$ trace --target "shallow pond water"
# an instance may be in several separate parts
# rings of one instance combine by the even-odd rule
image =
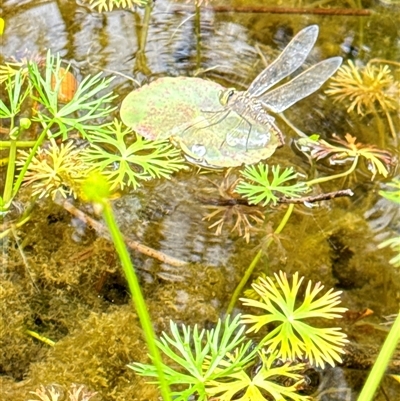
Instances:
[[[282,270],[291,275],[297,272],[311,280],[342,291],[343,305],[356,315],[369,308],[374,313],[362,320],[348,318],[340,322],[353,345],[343,366],[316,372],[317,377],[313,396],[319,400],[355,400],[387,331],[385,317],[398,312],[400,293],[399,270],[388,263],[394,252],[388,248],[378,249],[379,242],[400,234],[399,206],[378,194],[398,172],[395,162],[386,180],[378,174],[373,181],[367,165],[360,162],[355,174],[320,185],[320,193],[350,188],[355,196],[322,202],[315,207],[297,205],[281,235],[273,235],[284,215],[288,205],[260,208],[219,204],[221,192],[238,178],[238,171],[200,171],[194,166],[173,175],[170,180],[154,180],[113,200],[113,206],[121,231],[134,244],[130,249],[157,333],[168,329],[170,321],[211,328],[225,312],[232,294],[250,263],[260,249],[264,250],[252,276]],[[146,32],[143,10],[115,10],[99,14],[83,1],[11,1],[3,1],[2,10],[6,25],[1,45],[1,63],[18,57],[25,51],[43,56],[49,48],[71,64],[78,79],[103,71],[107,75],[116,75],[111,88],[119,95],[114,104],[119,107],[123,98],[134,89],[161,76],[199,76],[244,91],[256,76],[274,59],[296,33],[308,25],[317,24],[320,28],[318,40],[306,62],[306,66],[335,55],[364,64],[373,58],[398,61],[400,53],[399,7],[388,2],[305,2],[285,3],[285,13],[274,13],[281,2],[232,1],[202,5],[198,29],[192,3],[157,0],[151,13],[144,48],[140,51]],[[42,385],[58,384],[65,394],[74,382],[99,393],[92,399],[114,400],[156,400],[157,392],[125,367],[128,362],[146,360],[146,350],[136,316],[131,307],[126,285],[112,244],[75,215],[64,203],[42,198],[35,206],[27,223],[2,240],[1,297],[2,303],[0,374],[4,400],[27,400],[33,397],[28,393]],[[390,135],[387,120],[370,114],[364,117],[348,113],[343,102],[334,103],[324,92],[325,87],[290,108],[285,115],[295,127],[308,134],[317,133],[326,140],[349,133],[363,143],[375,145],[396,154],[396,141]],[[270,165],[293,166],[306,177],[313,177],[315,167],[295,146],[296,133],[278,117],[277,123],[284,134],[286,145],[276,151],[268,161]],[[256,209],[265,215],[264,223],[252,231],[248,242],[233,229],[232,213],[254,214]],[[376,400],[394,400],[400,396],[400,385],[386,376]],[[28,336],[27,328],[57,342],[53,348]],[[319,171],[328,175],[340,173],[345,168],[322,163]],[[71,199],[68,203],[96,219],[91,207]],[[175,259],[160,260],[143,251],[142,245]],[[15,204],[22,208],[29,202],[29,192],[22,191]],[[294,10],[300,6],[318,10],[321,3],[326,6],[324,14]],[[399,374],[400,355],[395,355],[390,371]],[[208,228],[219,219],[224,218],[221,234],[215,235],[216,227]],[[391,113],[396,132],[400,136],[399,114]],[[328,11],[333,9],[354,10],[348,16]],[[205,217],[220,207],[220,214],[209,222]],[[237,303],[234,313],[244,309]],[[17,208],[5,220],[15,217]]]

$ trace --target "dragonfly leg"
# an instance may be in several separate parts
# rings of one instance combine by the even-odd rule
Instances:
[[[193,124],[184,129],[183,133],[199,124],[206,122],[210,122],[210,124],[208,124],[202,127],[196,128],[196,132],[200,130],[206,129],[213,126],[218,124],[225,119],[229,115],[231,111],[230,110],[222,109],[223,110],[215,111],[202,111],[205,112],[212,113],[216,114],[213,116],[209,119],[205,118],[199,121],[197,121]],[[216,116],[222,112],[222,116],[220,117]],[[217,118],[215,122],[211,121],[214,119]]]

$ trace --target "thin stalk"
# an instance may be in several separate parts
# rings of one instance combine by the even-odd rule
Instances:
[[[146,75],[151,75],[151,71],[148,66],[147,61],[145,54],[145,49],[147,41],[148,33],[149,26],[152,7],[152,2],[150,2],[146,5],[143,19],[143,23],[138,31],[138,38],[139,46],[138,50],[136,54],[136,59],[135,63],[138,70],[142,72]]]
[[[21,148],[32,147],[35,145],[36,141],[15,141],[17,148]],[[0,149],[10,148],[13,141],[0,141]]]
[[[397,146],[397,139],[396,130],[395,128],[389,112],[386,106],[382,106],[383,109],[387,119],[392,137],[395,142],[395,146]]]
[[[379,141],[378,146],[382,148],[384,148],[386,144],[386,134],[384,124],[381,119],[375,107],[376,106],[372,106],[372,112],[374,116],[374,118],[376,122],[376,129],[378,133],[378,137]]]
[[[162,396],[165,401],[170,401],[171,399],[169,388],[163,372],[161,357],[155,341],[155,334],[152,326],[151,319],[146,306],[137,277],[132,263],[121,233],[117,225],[111,206],[107,200],[103,200],[101,204],[103,208],[102,215],[108,227],[115,247],[117,251],[127,280],[131,295],[132,300],[137,311],[149,350],[152,357],[152,361],[157,369],[161,392]]]
[[[26,333],[35,338],[39,340],[48,345],[53,347],[56,343],[48,338],[41,335],[36,332],[30,330],[26,330]]]
[[[263,253],[261,248],[253,259],[235,290],[232,296],[229,304],[227,310],[226,314],[230,314],[232,311],[243,289],[247,283],[253,272],[255,267],[260,259]],[[295,204],[290,204],[287,209],[285,214],[277,228],[274,232],[275,235],[281,233],[283,229],[286,225],[294,209]],[[266,248],[268,248],[272,242],[272,238],[269,238],[266,244]]]
[[[276,7],[254,6],[229,6],[212,6],[212,11],[220,13],[230,12],[243,13],[260,13],[283,14],[304,14],[327,15],[331,15],[335,16],[339,15],[352,16],[357,16],[361,17],[366,16],[370,16],[372,12],[367,9],[322,8],[288,7]]]
[[[199,70],[201,66],[201,11],[200,7],[196,1],[195,6],[195,18],[194,23],[196,39],[196,66],[197,70]]]
[[[12,193],[11,197],[10,201],[11,200],[16,196],[31,162],[37,150],[44,140],[48,131],[49,131],[53,123],[53,121],[51,121],[45,128],[40,135],[32,148],[30,153],[24,165],[19,174],[17,179],[14,184]],[[7,207],[9,206],[8,204]]]
[[[152,7],[152,1],[145,6],[145,11],[142,28],[140,38],[139,48],[144,54],[147,41],[149,25],[150,23],[150,19]]]
[[[306,183],[309,187],[324,182],[330,181],[339,178],[344,177],[352,173],[355,169],[357,165],[359,156],[357,155],[356,155],[353,162],[352,166],[346,171],[345,172],[330,176],[323,177],[314,179],[307,182]]]
[[[372,400],[382,378],[385,372],[389,362],[397,346],[400,342],[400,311],[384,343],[376,361],[374,364],[365,384],[358,398],[358,401],[368,401]]]
[[[16,153],[17,148],[16,144],[17,140],[11,140],[10,142],[9,157],[6,176],[5,182],[5,186],[3,194],[3,204],[2,208],[7,209],[13,197],[12,198],[13,183],[15,171]]]

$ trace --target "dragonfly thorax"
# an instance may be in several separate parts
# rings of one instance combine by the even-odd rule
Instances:
[[[248,96],[247,92],[237,92],[230,96],[229,102],[227,106],[232,110],[244,117],[248,117],[256,121],[261,123],[266,122],[272,122],[276,119],[267,113],[261,101],[259,99]]]

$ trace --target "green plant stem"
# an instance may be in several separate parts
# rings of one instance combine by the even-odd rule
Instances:
[[[131,293],[131,297],[137,312],[144,332],[149,351],[152,357],[152,361],[157,369],[161,392],[164,401],[170,401],[171,399],[169,388],[164,375],[162,367],[162,362],[160,354],[155,342],[155,334],[152,326],[151,321],[133,265],[131,262],[129,254],[123,240],[123,238],[115,220],[111,206],[108,201],[104,200],[101,204],[103,208],[103,217],[109,229],[114,244],[119,256],[128,284]]]
[[[355,169],[357,165],[359,156],[357,155],[356,155],[353,162],[352,166],[346,171],[345,172],[334,175],[318,178],[314,179],[310,181],[306,182],[307,186],[311,187],[311,186],[324,182],[330,181],[339,178],[344,177],[352,173]]]
[[[226,312],[227,315],[231,313],[244,287],[247,283],[252,274],[255,267],[260,259],[262,255],[263,251],[261,248],[253,259],[235,290],[232,296]],[[285,214],[277,228],[274,232],[274,235],[280,234],[287,223],[294,209],[295,204],[290,204],[287,209]],[[269,247],[273,240],[272,238],[268,238],[266,245],[267,249]]]
[[[26,333],[35,338],[39,340],[48,345],[53,346],[56,344],[55,342],[35,332],[30,330],[26,330]]]
[[[19,148],[33,147],[35,145],[36,141],[15,141],[16,147]],[[10,148],[13,141],[0,141],[0,149]]]
[[[44,140],[51,127],[53,123],[53,121],[51,121],[44,129],[38,138],[35,142],[34,146],[33,146],[29,155],[14,184],[12,193],[9,202],[15,197],[18,192],[19,189],[22,184],[22,182],[32,160],[37,150]],[[6,207],[9,207],[9,204],[6,204]],[[10,159],[9,164],[11,161]]]
[[[400,342],[400,311],[384,343],[376,361],[374,364],[365,384],[358,398],[358,401],[368,401],[372,400],[382,378],[384,374],[389,362],[397,346]]]
[[[15,171],[16,152],[17,148],[15,140],[10,141],[9,157],[6,176],[4,189],[3,196],[3,208],[7,210],[12,199],[13,182]]]
[[[150,1],[145,7],[145,12],[143,22],[139,46],[141,50],[144,54],[147,41],[149,25],[150,23],[150,18],[153,4],[153,1]]]
[[[149,27],[151,14],[153,3],[151,0],[145,7],[145,11],[142,25],[139,31],[139,39],[138,37],[139,47],[136,56],[136,61],[135,61],[137,69],[142,72],[146,75],[151,75],[151,71],[148,66],[146,57],[145,53],[145,49],[147,41]]]

